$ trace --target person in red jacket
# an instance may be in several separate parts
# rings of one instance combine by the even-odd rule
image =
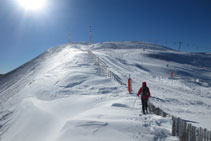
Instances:
[[[148,105],[147,102],[148,104],[148,100],[151,94],[150,95],[150,91],[148,87],[147,86],[146,82],[144,82],[143,81],[142,86],[139,90],[137,94],[138,98],[141,93],[142,108],[143,114],[144,114],[148,113],[147,109]]]

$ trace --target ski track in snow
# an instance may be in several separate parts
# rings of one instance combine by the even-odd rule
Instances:
[[[173,141],[179,139],[171,136],[171,120],[169,117],[165,118],[151,114],[139,116],[141,109],[141,103],[138,98],[133,108],[136,94],[128,95],[126,86],[119,86],[116,82],[106,76],[99,67],[95,64],[95,60],[89,55],[87,50],[92,48],[95,54],[105,62],[111,70],[121,78],[126,83],[130,73],[133,83],[133,90],[135,94],[138,90],[142,81],[147,81],[152,94],[150,101],[170,114],[181,117],[198,126],[210,128],[206,123],[211,123],[210,100],[211,96],[209,79],[204,79],[210,77],[210,73],[209,69],[203,69],[194,62],[194,66],[177,62],[169,62],[162,58],[163,54],[159,55],[150,55],[162,52],[174,53],[176,52],[156,45],[133,42],[107,42],[91,46],[84,44],[76,44],[64,45],[51,49],[15,70],[1,77],[0,82],[1,109],[0,116],[0,140],[7,141],[67,141],[71,140],[80,141],[84,140],[97,141],[101,140],[104,141],[115,141],[119,140],[124,141],[136,141],[140,140],[147,141],[166,140]],[[169,70],[176,67],[176,72],[180,72],[175,79],[169,78]],[[202,74],[197,76],[197,78],[192,77],[201,70],[207,70]],[[186,72],[194,68],[194,72],[188,72],[188,77]],[[142,48],[146,48],[144,52]],[[208,68],[210,66],[203,66]]]

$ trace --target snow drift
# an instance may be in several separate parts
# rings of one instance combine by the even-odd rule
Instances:
[[[50,49],[34,59],[0,78],[0,139],[4,141],[9,141],[13,140],[20,141],[61,141],[74,140],[78,141],[83,140],[109,140],[114,141],[121,140],[125,141],[138,140],[179,140],[171,135],[171,118],[163,118],[152,114],[140,116],[141,110],[141,104],[139,98],[136,102],[134,108],[135,94],[139,88],[142,81],[147,81],[152,94],[150,101],[172,115],[179,116],[198,126],[210,128],[211,119],[210,104],[211,106],[210,81],[211,76],[210,65],[211,54],[182,53],[157,45],[138,42],[107,42],[92,45],[82,44],[68,44]],[[107,64],[109,68],[123,80],[127,82],[128,75],[130,74],[133,82],[133,88],[134,94],[130,95],[127,92],[127,88],[118,84],[110,78],[95,64],[95,60],[88,54],[88,50],[91,50]],[[170,79],[169,75],[172,70],[175,72],[175,77]]]

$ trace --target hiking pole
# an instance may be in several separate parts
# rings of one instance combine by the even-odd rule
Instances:
[[[133,104],[132,110],[133,110],[138,96],[136,96],[136,98]]]

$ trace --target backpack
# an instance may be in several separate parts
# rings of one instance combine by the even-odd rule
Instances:
[[[149,96],[148,95],[148,91],[146,86],[143,86],[142,89],[142,94],[141,95],[145,97]]]

